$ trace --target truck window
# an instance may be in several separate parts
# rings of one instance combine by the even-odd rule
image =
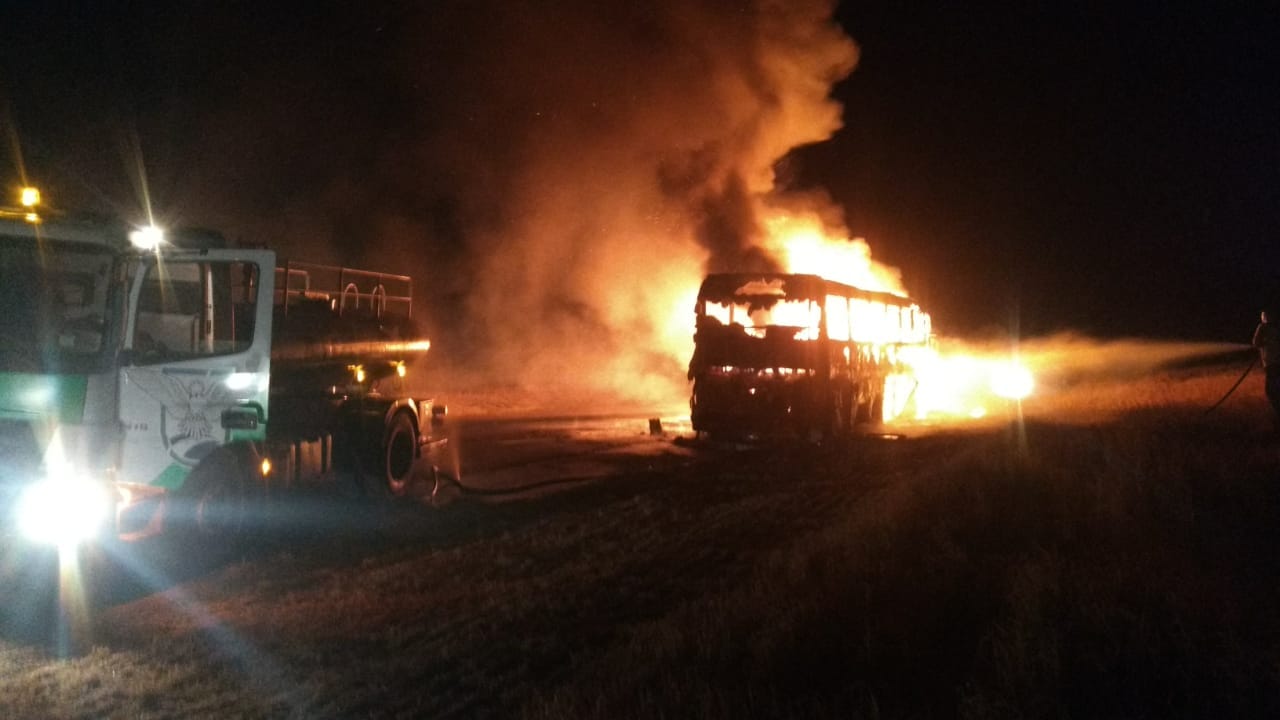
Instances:
[[[259,269],[256,265],[238,262],[150,262],[144,266],[136,314],[135,332],[133,339],[134,361],[138,364],[150,364],[244,352],[249,348],[254,337]]]
[[[49,242],[41,246],[32,238],[0,235],[0,348],[0,371],[41,372],[88,372],[101,365],[110,349],[109,318],[113,285],[119,280],[112,254],[105,247],[69,242]]]

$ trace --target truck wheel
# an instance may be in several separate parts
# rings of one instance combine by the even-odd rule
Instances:
[[[390,495],[398,497],[404,495],[408,489],[417,456],[418,433],[411,418],[407,413],[400,412],[393,417],[387,428],[380,459],[381,474],[386,490]]]
[[[238,540],[245,530],[249,490],[251,486],[247,471],[235,453],[225,447],[215,450],[194,469],[177,495],[176,514],[177,530],[194,539]]]

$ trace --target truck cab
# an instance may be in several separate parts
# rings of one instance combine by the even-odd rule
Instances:
[[[398,277],[353,270],[336,294],[313,288],[293,293],[315,270],[277,269],[276,253],[270,249],[230,247],[216,232],[186,232],[164,238],[153,229],[134,229],[112,220],[68,220],[18,212],[0,214],[0,478],[0,508],[4,540],[67,547],[102,539],[134,540],[178,529],[211,536],[232,536],[241,531],[255,504],[275,485],[341,472],[353,475],[369,493],[404,494],[415,461],[444,410],[432,402],[388,390],[387,377],[403,378],[406,366],[430,347],[425,338],[410,337],[406,322],[390,323],[386,284],[362,287],[362,280]],[[286,327],[310,329],[285,343],[276,331]],[[314,310],[329,311],[309,324],[301,317]],[[341,334],[348,325],[368,331]],[[412,293],[394,296],[407,305]]]
[[[157,509],[161,498],[183,487],[190,473],[222,445],[263,439],[269,402],[271,320],[270,291],[274,253],[262,250],[226,249],[225,244],[192,238],[187,244],[148,244],[148,237],[113,221],[0,217],[0,308],[0,437],[6,460],[3,481],[10,518],[25,537],[61,545],[114,534],[127,539],[160,526],[158,519],[140,524],[139,508]],[[251,429],[236,421],[239,413],[251,413],[261,421]]]

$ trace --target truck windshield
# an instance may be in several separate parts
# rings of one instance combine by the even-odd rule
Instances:
[[[109,249],[91,244],[43,241],[0,234],[0,328],[0,372],[67,373],[91,372],[100,366],[109,348],[108,311],[113,268],[113,254]]]

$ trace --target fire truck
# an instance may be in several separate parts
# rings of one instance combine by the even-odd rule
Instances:
[[[908,360],[913,351],[928,348],[932,342],[931,317],[910,299],[889,293],[864,290],[813,275],[774,273],[717,273],[704,278],[696,303],[695,347],[688,374],[692,383],[691,422],[698,434],[729,436],[799,435],[808,438],[830,438],[850,433],[856,424],[884,421],[904,411],[915,385]]]
[[[164,232],[103,220],[85,221],[39,215],[29,207],[0,213],[0,507],[5,554],[19,545],[73,547],[110,539],[127,541],[176,533],[220,540],[240,537],[264,501],[299,483],[349,481],[368,494],[399,496],[408,492],[416,464],[444,416],[444,407],[406,391],[406,377],[431,346],[414,328],[412,280],[404,275],[294,262],[280,262],[272,249],[233,247],[215,232]]]

